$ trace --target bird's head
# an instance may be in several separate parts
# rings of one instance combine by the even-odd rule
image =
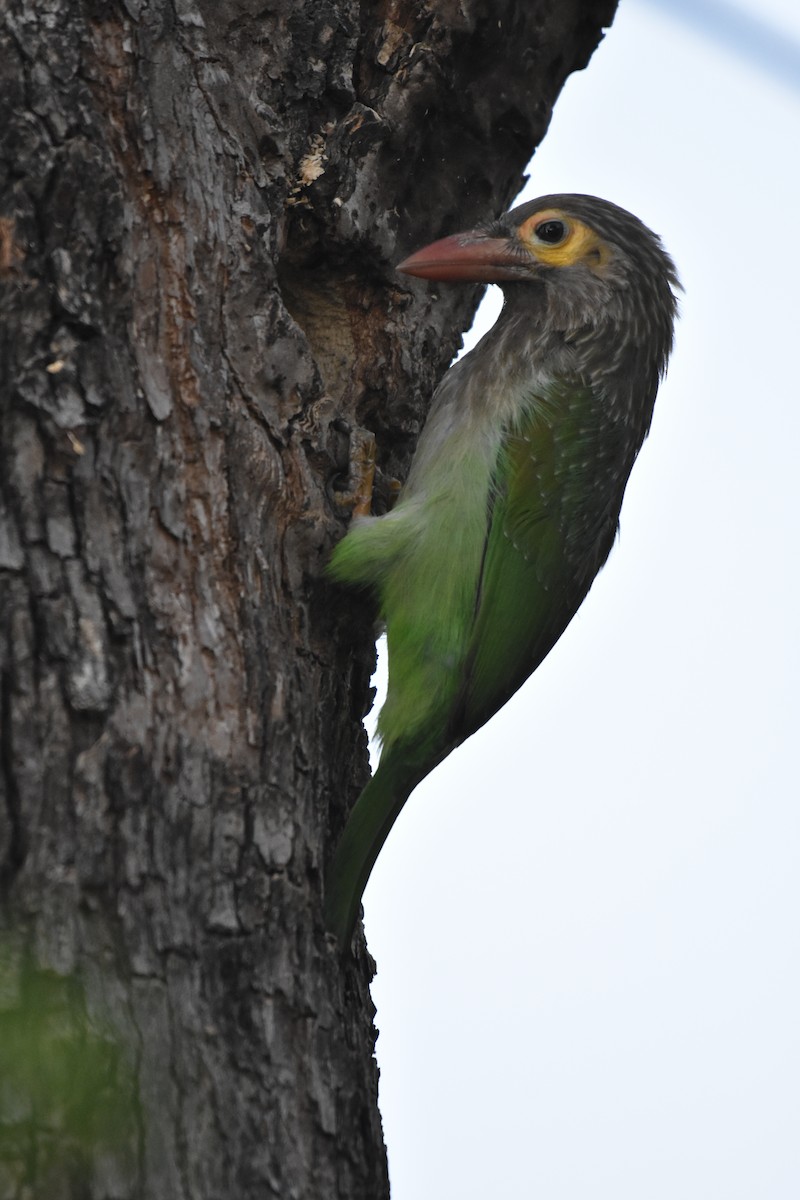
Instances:
[[[658,237],[637,218],[614,204],[584,194],[546,195],[517,207],[493,223],[437,241],[406,258],[397,269],[403,273],[431,280],[499,283],[503,287],[510,308],[535,308],[538,321],[550,331],[585,338],[594,329],[606,333],[614,325],[629,347],[642,347],[662,371],[671,347],[676,304],[674,289],[680,287],[674,265]]]

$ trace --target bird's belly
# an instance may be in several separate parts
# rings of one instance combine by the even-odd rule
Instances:
[[[417,736],[424,727],[426,735],[445,727],[454,696],[458,690],[471,625],[473,621],[485,541],[489,486],[488,475],[484,487],[442,491],[428,498],[423,510],[410,516],[415,526],[411,535],[402,539],[408,548],[388,573],[382,589],[382,612],[386,623],[389,655],[389,682],[387,699],[379,720],[379,733],[385,744]]]

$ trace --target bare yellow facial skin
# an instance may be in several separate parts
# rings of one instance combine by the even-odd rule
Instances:
[[[602,268],[610,259],[613,252],[594,230],[579,220],[556,209],[546,209],[538,212],[524,222],[517,231],[518,237],[528,251],[544,264],[556,267],[568,266],[583,262],[593,269]],[[561,221],[568,229],[565,239],[554,246],[538,239],[535,231],[544,221]]]

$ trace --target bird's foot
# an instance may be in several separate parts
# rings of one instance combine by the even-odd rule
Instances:
[[[353,517],[370,516],[376,468],[376,443],[374,435],[370,431],[352,426],[349,431],[349,475],[347,489],[333,491],[334,501],[338,507],[350,510]]]
[[[383,515],[392,509],[403,487],[399,480],[383,472],[376,462],[376,440],[374,434],[363,428],[351,425],[342,418],[337,418],[331,425],[340,436],[344,435],[348,438],[347,467],[347,482],[345,487],[338,486],[336,477],[329,481],[328,489],[329,495],[336,508],[353,516]],[[343,481],[344,471],[340,471],[338,480]]]
[[[374,492],[380,494],[384,502],[384,511],[390,511],[394,506],[402,489],[402,482],[393,476],[388,476],[378,470],[374,488]]]

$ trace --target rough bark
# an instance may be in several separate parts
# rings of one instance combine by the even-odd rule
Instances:
[[[392,265],[418,245],[503,210],[516,190],[566,75],[587,63],[616,0],[384,0],[376,5],[345,0],[118,0],[5,0],[0,37],[0,279],[2,286],[0,449],[0,877],[2,888],[3,1011],[24,1005],[31,977],[62,981],[51,1012],[89,1027],[118,1046],[136,1090],[125,1138],[102,1150],[76,1146],[69,1170],[50,1166],[42,1145],[72,1135],[0,1085],[0,1122],[14,1134],[0,1152],[0,1196],[379,1199],[388,1189],[378,1107],[369,957],[363,944],[343,963],[321,925],[325,857],[368,770],[363,727],[373,656],[370,607],[326,583],[322,567],[347,518],[334,493],[347,487],[349,430],[373,430],[385,475],[403,478],[429,397],[476,300],[476,289],[435,289],[400,281]]]

